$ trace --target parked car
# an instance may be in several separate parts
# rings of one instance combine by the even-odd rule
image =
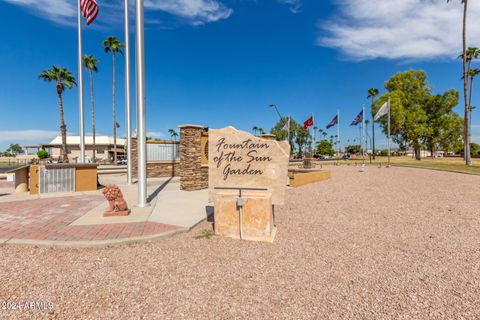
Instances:
[[[349,153],[345,153],[342,157],[343,160],[347,160],[350,159],[350,154]]]

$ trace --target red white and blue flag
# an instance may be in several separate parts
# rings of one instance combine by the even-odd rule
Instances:
[[[328,124],[326,127],[328,129],[329,129],[334,126],[338,124],[338,115],[336,115]]]
[[[80,8],[83,15],[87,20],[87,25],[89,25],[94,21],[98,14],[99,10],[98,5],[96,0],[81,0]]]
[[[363,120],[363,109],[352,122],[350,125],[351,126],[355,126],[362,122]]]

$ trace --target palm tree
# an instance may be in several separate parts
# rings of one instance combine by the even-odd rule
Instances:
[[[374,109],[375,97],[379,94],[379,90],[373,87],[368,90],[368,94],[367,98],[371,98],[372,102],[371,105],[372,125],[372,156],[374,160],[375,158],[375,136],[374,121],[373,119],[375,115],[374,114]]]
[[[262,128],[258,128],[258,130],[260,134],[260,135],[264,135],[265,133],[264,129]]]
[[[480,68],[472,68],[474,69],[469,69],[468,76],[469,74],[470,82],[469,97],[468,102],[469,106],[471,105],[472,101],[473,83],[473,79],[474,80],[476,76],[480,74]]]
[[[319,131],[322,135],[325,140],[326,135],[327,137],[327,132],[323,129],[319,129]]]
[[[93,162],[95,162],[96,156],[96,140],[95,123],[94,100],[93,74],[93,72],[98,72],[98,67],[97,69],[98,61],[93,55],[84,55],[83,58],[83,64],[85,68],[89,71],[90,81],[91,104],[92,129],[93,141],[93,149],[92,156]]]
[[[465,105],[464,114],[464,157],[467,165],[471,165],[470,153],[469,130],[469,115],[468,94],[468,83],[467,60],[467,22],[468,4],[468,0],[460,0],[463,7],[463,28],[462,34],[463,52],[461,56],[463,61],[463,69],[464,91],[464,101]],[[448,4],[451,0],[447,0]]]
[[[259,131],[259,128],[256,126],[255,125],[252,129],[253,132],[254,130],[254,135],[257,135],[257,131]]]
[[[177,136],[178,138],[178,133],[173,129],[169,129],[168,132],[170,135],[171,139],[176,141]]]
[[[470,142],[471,140],[471,125],[472,111],[476,108],[472,106],[472,98],[473,86],[473,82],[476,76],[480,74],[480,68],[469,69],[470,82],[469,101],[469,126]],[[480,54],[480,50],[476,50],[479,52]],[[478,58],[478,53],[477,56]]]
[[[62,152],[60,158],[62,162],[68,162],[67,141],[67,130],[64,119],[64,115],[63,102],[62,95],[66,88],[70,89],[76,84],[76,80],[72,73],[65,68],[61,68],[60,66],[52,66],[52,69],[48,69],[41,72],[38,78],[48,82],[54,82],[56,86],[56,89],[59,101],[60,121],[60,130],[62,142]]]
[[[115,96],[116,71],[115,57],[116,53],[123,55],[122,49],[124,46],[124,44],[120,42],[117,38],[113,36],[109,36],[103,43],[105,53],[112,52],[112,67],[113,71],[112,86],[112,103],[113,123],[114,145],[114,164],[117,165],[117,153],[116,136],[117,124],[116,119]]]
[[[178,138],[178,133],[173,129],[169,129],[168,132],[170,134],[171,140],[176,141],[177,136]],[[175,147],[176,149],[176,144],[172,143],[172,160],[175,160],[176,156]]]

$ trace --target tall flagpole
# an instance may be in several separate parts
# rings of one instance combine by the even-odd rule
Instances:
[[[313,123],[312,127],[313,135],[312,133],[313,146],[313,148],[311,144],[311,157],[313,158],[314,153],[315,154],[314,150],[316,143],[316,137],[315,126],[315,122],[314,113],[312,113],[312,123]]]
[[[365,104],[363,104],[362,111],[362,138],[361,142],[362,148],[361,147],[362,153],[362,157],[363,163],[365,160],[365,150],[364,146],[365,134],[364,129],[365,131]]]
[[[390,142],[391,138],[391,134],[390,121],[391,123],[390,116],[391,108],[390,101],[390,97],[388,100],[388,167],[390,166],[391,154],[391,147]]]
[[[138,155],[138,207],[144,207],[148,206],[147,199],[146,168],[146,120],[145,69],[144,40],[144,0],[136,0],[135,5],[136,12],[135,10],[136,54],[136,94],[137,116],[137,141],[138,145],[137,149]]]
[[[340,154],[340,128],[339,130],[340,124],[340,120],[339,111],[337,108],[337,117],[338,121],[337,126],[337,161],[338,161]]]
[[[85,147],[84,124],[84,102],[83,79],[82,52],[82,36],[81,19],[81,15],[80,0],[77,0],[77,13],[78,35],[78,77],[79,99],[79,122],[80,130],[79,128],[80,141],[79,145],[80,147],[80,151],[79,162],[84,164],[85,156]]]
[[[288,142],[290,145],[290,120],[291,122],[290,118],[290,114],[288,117],[288,129],[287,136]]]
[[[130,80],[130,51],[129,28],[129,21],[128,4],[128,0],[124,0],[125,39],[125,95],[126,119],[127,153],[127,185],[132,185],[132,162],[131,141],[132,143],[131,134],[131,113]]]

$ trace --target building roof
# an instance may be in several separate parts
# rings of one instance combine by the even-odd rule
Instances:
[[[114,141],[113,137],[107,136],[96,136],[95,142],[97,146],[100,145],[113,145]],[[79,145],[80,143],[80,137],[78,136],[67,136],[67,145]],[[61,145],[62,141],[61,136],[57,136],[56,138],[51,141],[48,145]],[[85,136],[85,145],[93,145],[93,136]],[[126,144],[126,139],[120,138],[117,137],[117,145],[121,146],[125,146]]]

